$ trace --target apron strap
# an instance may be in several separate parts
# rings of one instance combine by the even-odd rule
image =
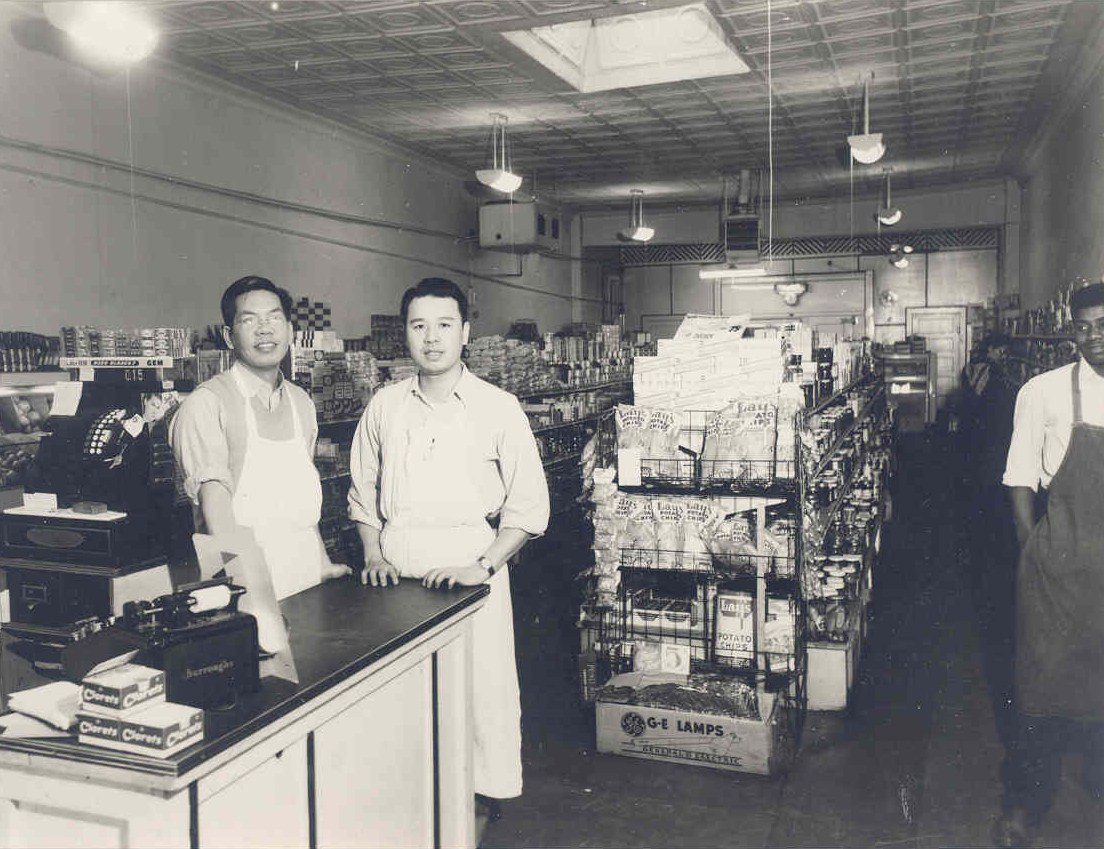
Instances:
[[[1075,365],[1071,373],[1072,387],[1073,421],[1073,426],[1078,426],[1082,424],[1082,400],[1080,386],[1080,368],[1081,364],[1079,360]]]

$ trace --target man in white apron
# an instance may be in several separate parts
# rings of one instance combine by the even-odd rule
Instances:
[[[413,378],[381,388],[369,403],[354,436],[351,461],[350,515],[356,522],[365,549],[366,571],[362,581],[374,587],[397,585],[400,577],[420,580],[429,588],[490,583],[491,596],[474,618],[474,787],[493,817],[499,799],[516,797],[522,792],[520,710],[507,563],[529,539],[545,532],[549,516],[549,499],[542,463],[527,419],[516,398],[471,374],[460,360],[470,332],[465,295],[452,281],[429,277],[405,293],[401,308],[409,351],[420,372]],[[497,519],[497,532],[487,520]]]
[[[196,531],[218,535],[249,527],[264,554],[278,600],[350,571],[329,561],[318,528],[322,498],[320,480],[312,459],[317,430],[316,412],[308,393],[283,378],[279,368],[292,339],[290,294],[263,277],[249,276],[233,282],[224,293],[221,303],[226,343],[235,351],[235,363],[229,370],[204,382],[184,401],[171,422],[169,435],[178,467],[183,471],[185,489],[195,506]]]

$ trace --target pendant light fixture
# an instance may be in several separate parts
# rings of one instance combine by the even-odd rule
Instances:
[[[492,127],[490,145],[489,167],[477,170],[475,176],[479,182],[493,189],[506,193],[514,193],[521,185],[523,178],[510,170],[510,157],[507,131],[508,117],[500,113],[491,113]]]
[[[848,136],[848,141],[853,159],[864,164],[871,164],[879,161],[886,152],[881,133],[870,133],[869,100],[869,81],[863,80],[863,133]]]
[[[645,224],[643,213],[643,190],[633,188],[630,192],[630,221],[629,226],[619,231],[619,235],[625,240],[637,242],[647,242],[655,236],[655,230]]]
[[[896,224],[901,221],[903,214],[902,210],[893,206],[891,199],[891,169],[887,168],[885,171],[885,195],[884,206],[877,212],[877,219],[880,225],[891,226]]]
[[[913,246],[906,244],[894,244],[890,246],[889,259],[890,263],[895,267],[901,269],[908,267],[910,263],[909,256],[914,250]]]
[[[125,66],[143,60],[152,53],[159,40],[159,32],[144,9],[135,4],[109,0],[85,0],[85,2],[43,2],[42,7],[46,18],[51,25],[67,34],[80,50],[93,59],[110,65]]]

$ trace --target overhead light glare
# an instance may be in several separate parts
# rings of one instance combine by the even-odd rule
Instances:
[[[766,276],[767,272],[766,268],[762,266],[730,266],[700,268],[699,279],[741,279],[754,278]]]
[[[43,11],[51,25],[66,33],[79,48],[96,59],[114,64],[131,64],[146,58],[152,53],[159,39],[159,32],[141,8],[132,3],[104,0],[88,0],[88,2],[47,2],[43,4]]]
[[[643,214],[643,190],[633,188],[630,192],[630,221],[629,226],[619,231],[619,235],[625,240],[639,242],[647,242],[655,236],[655,229],[645,224]]]
[[[489,168],[476,170],[475,175],[477,180],[490,188],[509,194],[520,188],[523,178],[511,171],[509,145],[507,134],[508,117],[500,113],[491,113],[492,125],[490,144]]]

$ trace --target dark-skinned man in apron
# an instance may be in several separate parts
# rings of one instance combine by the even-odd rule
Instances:
[[[1015,738],[1009,746],[1004,768],[1005,798],[994,832],[995,843],[1002,846],[1027,846],[1053,802],[1061,776],[1063,753],[1074,751],[1082,753],[1082,784],[1099,804],[1104,784],[1104,500],[1101,487],[1104,482],[1104,284],[1094,284],[1075,291],[1070,304],[1079,361],[1035,377],[1023,386],[1017,398],[1013,436],[1003,481],[1009,490],[1021,555],[1017,578],[1017,630],[1014,703],[1018,719]],[[1047,490],[1045,514],[1036,522],[1035,503],[1039,486]]]
[[[293,334],[290,318],[292,300],[288,292],[262,277],[252,275],[238,279],[225,290],[221,303],[224,339],[236,356],[231,369],[207,380],[187,397],[171,422],[169,435],[178,467],[183,473],[185,490],[193,501],[196,531],[215,535],[230,534],[248,527],[263,552],[277,599],[285,598],[328,579],[350,573],[348,567],[330,562],[318,529],[322,496],[319,476],[313,462],[313,447],[318,432],[315,408],[307,392],[283,378],[279,366],[289,349]]]
[[[366,569],[361,582],[378,588],[398,584],[400,578],[415,579],[432,588],[489,583],[491,591],[486,604],[474,617],[473,778],[477,827],[500,814],[498,800],[516,797],[522,792],[520,707],[507,562],[533,537],[544,533],[549,517],[549,497],[542,462],[526,416],[516,397],[474,376],[460,360],[470,332],[467,297],[452,281],[428,277],[403,295],[401,310],[409,353],[419,371],[414,377],[382,388],[373,396],[358,426],[352,445],[349,511],[364,544]]]

